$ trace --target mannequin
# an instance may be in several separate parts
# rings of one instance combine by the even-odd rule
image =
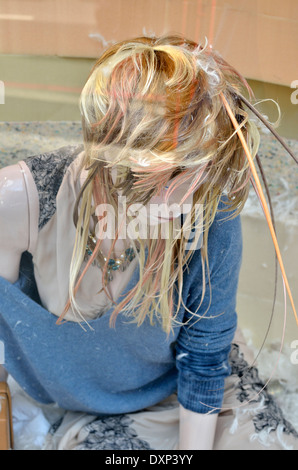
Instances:
[[[34,241],[38,236],[30,228],[34,220],[35,230],[37,227],[37,211],[35,213],[28,211],[28,186],[26,186],[26,178],[31,178],[27,170],[24,174],[23,163],[4,168],[0,171],[1,177],[1,195],[8,203],[5,208],[2,207],[2,220],[11,220],[13,223],[14,231],[9,234],[4,230],[1,231],[1,248],[0,252],[1,268],[0,275],[13,283],[17,281],[19,274],[21,255],[26,250],[34,252]],[[180,405],[180,419],[181,449],[212,449],[213,442],[216,426],[217,414],[207,415],[191,412]],[[12,447],[13,440],[10,436],[12,429],[11,409],[9,408],[10,417],[6,411],[5,421],[3,423],[5,430],[8,419],[10,423],[10,427],[6,431],[2,429],[2,436],[6,435],[1,444],[3,449]],[[1,391],[9,406],[11,407],[9,388],[6,383],[7,373],[4,368],[0,366],[1,379],[2,385]],[[118,289],[119,277],[113,280],[114,284],[110,283],[109,288],[109,293],[114,296]],[[34,187],[32,184],[31,198],[38,198],[34,193]],[[126,272],[120,274],[121,283],[127,275]],[[84,183],[85,179],[82,174],[80,182],[80,187]],[[106,251],[108,251],[110,244],[108,243]],[[9,194],[7,198],[6,190]],[[12,225],[7,225],[7,227],[12,227]],[[153,201],[157,202],[157,198]]]
[[[177,37],[139,38],[112,46],[97,61],[83,90],[80,103],[84,135],[84,149],[66,149],[41,156],[36,156],[0,171],[0,193],[3,203],[0,209],[0,277],[13,284],[18,281],[22,254],[27,251],[33,255],[34,274],[42,306],[49,314],[46,334],[50,340],[65,324],[90,329],[105,325],[107,338],[115,326],[124,344],[123,353],[135,359],[139,349],[130,355],[131,343],[124,336],[123,318],[128,315],[137,331],[151,332],[153,342],[147,347],[151,354],[172,335],[176,350],[178,374],[178,399],[180,404],[180,449],[212,449],[223,393],[224,379],[229,376],[228,356],[236,328],[235,300],[241,257],[241,233],[239,215],[248,195],[251,171],[222,98],[222,93],[234,114],[253,158],[258,151],[259,133],[241,98],[242,88],[251,92],[245,80],[211,49]],[[128,399],[135,387],[143,392],[137,394],[141,408],[157,402],[150,394],[148,384],[159,383],[153,391],[161,400],[172,393],[172,374],[177,374],[170,366],[157,376],[158,368],[174,359],[170,347],[155,365],[141,368],[150,378],[143,388],[134,366],[122,384],[112,377],[110,387],[101,391],[108,396],[105,406],[115,401],[112,415],[123,412],[117,399],[124,390]],[[39,356],[40,375],[48,367],[54,383],[47,388],[47,378],[38,382],[46,400],[60,387],[54,380],[64,380],[62,374],[55,378],[55,365],[68,357],[62,353],[51,366],[45,349]],[[126,227],[132,226],[137,212],[138,230],[125,239],[119,237],[121,222],[119,211],[122,196],[126,198]],[[115,238],[104,237],[107,220],[102,217],[103,204],[108,204],[111,211],[117,214]],[[200,232],[195,244],[189,245],[182,236],[190,226]],[[84,397],[79,411],[101,412],[89,405]],[[159,231],[164,224],[171,229],[164,240]],[[164,204],[157,213],[145,211],[155,204]],[[32,360],[36,361],[37,350],[33,355],[29,344],[25,348]],[[147,224],[153,230],[142,237],[141,228]],[[42,322],[36,315],[36,331],[42,332]],[[157,330],[166,335],[155,345]],[[121,264],[127,249],[134,255]],[[189,277],[182,269],[189,263],[191,267]],[[140,276],[131,284],[137,266]],[[11,370],[26,376],[17,370],[12,357]],[[180,232],[180,238],[174,236],[173,226]],[[109,393],[115,385],[120,393]],[[129,379],[135,382],[126,391]],[[178,222],[185,215],[182,229]],[[163,391],[168,379],[168,392]],[[142,203],[142,212],[135,208]],[[175,292],[180,293],[174,303]],[[105,322],[109,315],[109,329]],[[222,223],[226,215],[229,222]],[[144,401],[148,392],[148,404]],[[104,413],[112,413],[106,407]]]

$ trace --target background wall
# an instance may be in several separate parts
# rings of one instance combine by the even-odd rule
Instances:
[[[242,72],[245,77],[288,86],[291,81],[297,78],[295,47],[298,37],[297,19],[298,15],[298,4],[296,0],[124,0],[0,0],[0,49],[3,54],[22,54],[55,55],[71,57],[96,57],[105,46],[116,41],[144,34],[163,34],[171,32],[178,32],[196,41],[204,41],[206,36],[214,48],[218,49],[227,60]]]

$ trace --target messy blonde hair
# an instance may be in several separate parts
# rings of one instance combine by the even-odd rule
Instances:
[[[80,210],[76,217],[77,229],[70,274],[69,303],[75,311],[80,311],[74,296],[78,286],[78,276],[83,262],[89,230],[92,195],[97,195],[97,199],[117,207],[117,191],[122,190],[129,206],[137,202],[145,204],[162,190],[171,178],[175,177],[175,186],[191,178],[188,194],[193,193],[193,209],[181,227],[181,236],[163,238],[159,236],[148,240],[148,255],[146,259],[144,240],[138,238],[140,278],[138,283],[115,308],[111,318],[114,322],[119,312],[130,314],[139,325],[149,316],[152,322],[157,318],[165,331],[169,332],[182,301],[183,271],[194,251],[186,249],[183,234],[189,228],[203,230],[203,243],[201,248],[202,270],[208,269],[207,245],[209,228],[214,219],[222,194],[227,193],[227,210],[232,210],[234,217],[240,212],[248,196],[250,172],[243,150],[221,98],[222,93],[230,106],[244,135],[252,155],[256,155],[259,144],[259,132],[244,109],[239,95],[246,89],[250,95],[251,91],[243,78],[215,52],[207,44],[203,46],[177,36],[158,38],[140,38],[115,44],[106,51],[95,64],[81,94],[80,106],[82,118],[85,152],[83,166],[88,169],[88,176],[78,198],[76,209],[80,200]],[[195,217],[195,206],[200,203],[203,208],[203,219]],[[173,293],[176,286],[180,297],[174,313]],[[117,168],[117,180],[114,186],[111,177],[112,167]],[[93,260],[100,247],[100,239],[96,246]],[[107,268],[107,261],[102,269],[104,273]]]

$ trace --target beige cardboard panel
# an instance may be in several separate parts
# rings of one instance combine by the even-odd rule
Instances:
[[[236,10],[229,13],[227,21],[232,25],[227,35],[227,30],[228,26],[219,17],[217,21],[217,34],[215,37],[215,46],[225,58],[241,72],[246,77],[257,80],[290,86],[291,82],[298,76],[297,69],[296,49],[295,45],[298,41],[298,24],[294,22],[287,22],[274,18],[254,15],[248,23],[247,21],[248,26],[245,31],[246,37],[243,36],[244,29],[243,28],[242,13]]]
[[[11,54],[57,55],[75,57],[97,57],[108,44],[132,37],[147,34],[159,35],[173,32],[177,32],[197,41],[204,41],[206,36],[220,53],[246,77],[289,86],[293,80],[298,79],[297,72],[296,47],[298,40],[298,0],[251,0],[247,1],[231,0],[42,0],[0,0],[0,52]]]

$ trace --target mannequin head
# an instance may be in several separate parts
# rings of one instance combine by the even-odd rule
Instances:
[[[214,218],[220,199],[225,192],[228,196],[227,209],[233,209],[233,215],[238,214],[243,206],[248,194],[250,171],[244,152],[222,100],[224,95],[241,128],[252,154],[256,154],[259,143],[259,133],[244,108],[238,95],[245,90],[251,92],[245,80],[215,52],[207,44],[203,46],[177,36],[157,38],[138,38],[113,45],[96,62],[83,89],[80,102],[85,150],[84,166],[88,169],[88,177],[80,195],[82,199],[81,210],[90,215],[91,195],[97,194],[96,204],[102,201],[116,206],[119,193],[126,197],[127,209],[136,203],[147,205],[151,202],[162,201],[170,203],[172,198],[181,205],[183,201],[191,201],[192,207],[187,218],[187,226],[196,229],[197,222],[203,228],[204,240],[201,250],[204,266],[207,258],[208,229]],[[181,272],[191,253],[183,244],[183,236],[175,239],[170,234],[167,240],[157,237],[150,241],[146,272],[152,270],[150,259],[160,259],[159,269],[136,287],[132,301],[120,303],[115,311],[115,318],[120,309],[132,309],[145,293],[146,300],[135,320],[141,323],[147,314],[160,316],[164,328],[168,330],[174,317],[171,302],[175,279],[182,279]],[[82,217],[82,228],[77,226],[78,240],[74,250],[74,263],[72,267],[72,285],[78,273],[89,225],[89,218]],[[140,239],[141,250],[139,256],[140,270],[145,268],[144,247]],[[198,221],[194,213],[198,204],[203,207],[203,220]],[[161,292],[159,305],[154,299],[157,292]],[[161,285],[160,279],[168,279],[167,284]],[[178,267],[174,269],[175,260]]]
[[[118,177],[113,186],[122,190],[128,201],[145,203],[165,188],[170,180],[174,180],[171,190],[187,180],[190,193],[199,190],[201,202],[210,199],[212,187],[212,201],[226,191],[230,194],[234,209],[242,206],[247,195],[247,183],[248,170],[244,154],[222,102],[220,94],[224,93],[251,147],[255,149],[258,144],[258,133],[248,117],[237,95],[247,85],[244,79],[210,48],[175,36],[160,38],[139,38],[114,45],[107,50],[95,64],[82,92],[80,104],[86,152],[86,164],[106,163],[106,168],[116,167]]]

